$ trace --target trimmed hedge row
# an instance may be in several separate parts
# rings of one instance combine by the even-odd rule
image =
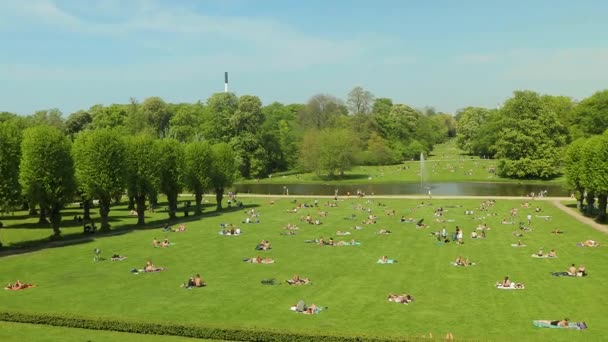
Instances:
[[[164,335],[221,340],[244,341],[260,341],[281,342],[294,341],[327,342],[384,342],[407,341],[421,341],[417,338],[402,338],[398,339],[361,336],[320,335],[278,331],[219,328],[179,324],[154,323],[114,320],[102,318],[82,318],[66,315],[36,313],[32,314],[18,312],[0,311],[0,321],[48,325],[62,327],[112,331],[143,334]]]

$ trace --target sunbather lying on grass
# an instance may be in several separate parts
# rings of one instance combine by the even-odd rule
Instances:
[[[581,330],[587,328],[586,322],[571,322],[567,317],[562,320],[537,320],[533,321],[533,325],[537,327],[550,328],[561,328]]]
[[[118,254],[113,254],[110,260],[113,261],[121,261],[127,258],[126,256],[122,256]]]
[[[296,274],[292,277],[293,278],[285,281],[290,285],[300,285],[311,284],[311,282],[309,278],[302,278],[297,274]]]
[[[414,301],[414,299],[411,295],[407,294],[405,294],[399,295],[390,293],[387,298],[389,302],[394,302],[404,304],[408,304]]]
[[[300,300],[297,304],[290,307],[291,310],[297,312],[297,313],[308,314],[318,314],[324,308],[318,306],[314,304],[309,305],[311,306],[306,305],[304,301]]]
[[[393,259],[388,259],[388,257],[387,256],[383,256],[379,259],[378,259],[377,263],[382,264],[389,264],[396,263],[397,261]]]
[[[269,264],[274,263],[274,259],[270,258],[261,258],[260,256],[256,256],[258,257],[247,258],[242,261],[246,262],[260,264]]]
[[[16,282],[12,284],[10,283],[3,289],[8,290],[21,290],[30,288],[36,286],[33,284],[29,284],[20,282],[20,280],[17,280]]]
[[[578,244],[577,245],[577,246],[586,247],[598,247],[599,245],[599,243],[597,241],[593,240],[587,240],[582,242]]]

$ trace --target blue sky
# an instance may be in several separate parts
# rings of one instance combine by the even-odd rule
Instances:
[[[416,107],[432,106],[441,111],[453,112],[468,105],[491,107],[511,96],[512,90],[525,89],[582,99],[606,87],[608,78],[607,1],[462,1],[254,0],[108,0],[104,1],[56,0],[2,0],[0,4],[0,110],[28,114],[38,109],[58,108],[65,114],[97,104],[125,103],[132,97],[142,100],[150,96],[160,96],[169,102],[195,102],[223,89],[223,71],[230,71],[230,88],[239,95],[250,94],[259,96],[266,105],[276,100],[284,103],[301,102],[318,93],[326,93],[342,98],[355,86],[362,86],[377,95]]]

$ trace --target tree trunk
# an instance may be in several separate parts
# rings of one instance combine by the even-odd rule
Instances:
[[[91,204],[91,200],[89,199],[83,199],[83,220],[86,221],[90,221],[91,219],[90,214]]]
[[[99,206],[100,220],[101,224],[100,231],[108,231],[110,230],[110,226],[108,218],[110,210],[110,198],[104,199],[105,198],[100,198],[99,202]]]
[[[176,217],[176,213],[178,205],[177,201],[178,199],[178,193],[176,192],[170,192],[172,193],[167,193],[168,207],[169,218],[171,219],[175,219]]]
[[[599,194],[598,197],[598,214],[597,221],[600,222],[605,222],[606,220],[606,209],[608,196],[605,194]]]
[[[123,194],[117,194],[113,196],[114,204],[118,204],[117,205],[121,203],[122,195]]]
[[[158,193],[154,192],[154,193],[149,194],[149,201],[153,208],[157,208],[158,200]]]
[[[579,188],[578,191],[579,195],[577,198],[578,203],[578,207],[581,212],[583,212],[584,194],[584,189]]]
[[[36,205],[35,203],[30,201],[28,204],[28,214],[32,216],[36,215],[38,214],[36,210]]]
[[[146,196],[144,195],[138,195],[136,196],[135,197],[135,201],[137,205],[137,210],[138,218],[137,225],[145,225],[145,208],[146,210],[145,204]]]
[[[56,239],[60,237],[61,235],[60,227],[61,219],[61,206],[58,204],[52,204],[50,207],[50,212],[49,212],[51,224],[51,226],[53,230],[53,235],[50,239]],[[41,212],[43,211],[42,209]]]
[[[128,210],[134,210],[135,208],[135,196],[128,196]]]
[[[195,194],[195,215],[199,215],[202,214],[202,206],[203,192],[201,191],[197,191]]]
[[[593,213],[593,205],[595,201],[595,195],[593,192],[589,191],[588,190],[586,198],[587,206],[586,215],[591,216]]]
[[[222,201],[224,192],[224,188],[217,188],[215,189],[216,195],[216,209],[217,211],[221,211],[222,209]]]
[[[42,225],[43,224],[48,224],[49,222],[47,219],[46,215],[47,213],[47,209],[41,206],[40,208],[39,215],[39,219],[38,224]]]

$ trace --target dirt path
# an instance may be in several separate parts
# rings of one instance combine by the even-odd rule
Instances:
[[[579,213],[576,209],[570,208],[565,205],[561,203],[559,199],[552,199],[551,201],[555,206],[573,217],[578,220],[578,221],[588,225],[601,232],[608,234],[608,226],[600,224],[596,222],[592,219],[584,216]]]

